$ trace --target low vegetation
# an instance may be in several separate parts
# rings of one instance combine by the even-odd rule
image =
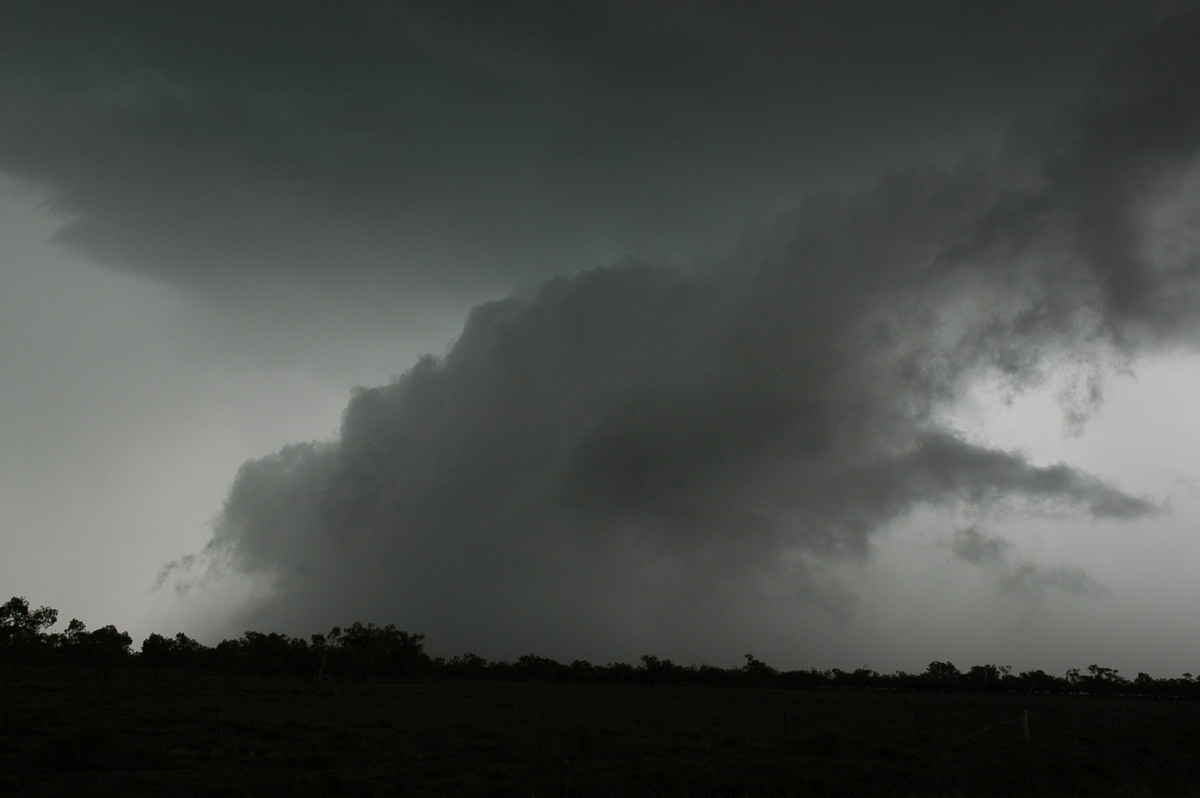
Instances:
[[[253,632],[210,648],[182,634],[149,636],[135,654],[129,635],[109,626],[89,633],[77,620],[55,634],[56,611],[15,598],[0,607],[0,795],[262,795],[566,795],[727,796],[844,794],[902,796],[1023,795],[1185,795],[1200,783],[1200,727],[1195,721],[1197,686],[1193,677],[1125,679],[1113,669],[1094,666],[1059,677],[984,664],[964,670],[936,660],[922,674],[828,671],[778,671],[749,655],[739,669],[679,665],[646,654],[638,664],[565,664],[529,654],[513,662],[494,662],[469,654],[446,659],[425,654],[422,636],[360,622],[307,640]]]

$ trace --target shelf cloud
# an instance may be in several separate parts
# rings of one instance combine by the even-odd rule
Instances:
[[[758,596],[779,592],[835,609],[844,600],[835,565],[865,556],[875,536],[919,507],[991,508],[1125,520],[1156,513],[1156,504],[1064,463],[1037,465],[1019,452],[994,449],[951,427],[945,414],[975,381],[990,378],[1019,393],[1065,368],[1076,370],[1081,388],[1062,397],[1067,418],[1081,424],[1102,399],[1105,373],[1141,351],[1196,344],[1194,309],[1200,277],[1194,248],[1172,246],[1194,230],[1197,193],[1181,190],[1173,228],[1158,224],[1152,241],[1139,214],[1179,180],[1196,185],[1200,24],[1191,16],[1132,39],[1108,61],[1088,100],[1049,131],[1014,133],[998,151],[967,154],[952,168],[914,167],[887,172],[869,191],[819,193],[743,237],[725,257],[687,267],[629,261],[549,280],[519,296],[476,306],[445,357],[427,357],[391,384],[355,390],[335,440],[293,445],[241,467],[207,549],[236,570],[271,578],[275,593],[255,611],[265,618],[301,617],[331,603],[348,612],[387,605],[414,627],[480,640],[484,629],[523,629],[529,640],[618,636],[622,628],[682,626],[699,635],[715,617],[730,623],[752,611]],[[967,529],[952,544],[959,559],[996,567],[1011,590],[1101,591],[1082,570],[1040,568],[1011,555],[1007,544]]]
[[[1056,385],[1065,429],[1078,435],[1104,401],[1109,377],[1146,354],[1195,350],[1200,340],[1200,15],[1189,4],[1097,2],[1071,14],[1056,4],[942,5],[918,21],[895,3],[694,3],[687,14],[646,3],[389,4],[350,1],[283,11],[275,4],[125,4],[120,14],[82,6],[65,19],[43,3],[24,6],[0,29],[0,171],[42,187],[60,242],[107,268],[167,286],[195,305],[218,309],[237,348],[303,351],[324,337],[411,329],[423,315],[473,305],[453,343],[385,384],[354,389],[333,438],[292,444],[241,465],[205,548],[168,565],[159,582],[185,584],[197,574],[246,576],[267,589],[237,620],[282,629],[376,617],[429,635],[439,648],[527,645],[549,654],[735,634],[780,601],[842,618],[853,612],[856,588],[846,571],[867,560],[881,536],[925,510],[1131,521],[1163,512],[1159,502],[1076,465],[994,445],[955,425],[954,410],[981,383],[1009,396]],[[989,569],[1011,593],[1097,597],[1104,589],[1081,569],[1035,565],[1004,540],[968,527],[950,545],[958,563]],[[1076,101],[1057,107],[1077,68],[1100,65]],[[1125,31],[1103,58],[1096,48]]]

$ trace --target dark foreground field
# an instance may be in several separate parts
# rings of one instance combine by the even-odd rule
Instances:
[[[893,796],[1024,795],[1200,795],[1200,704],[1190,701],[1119,698],[972,695],[816,690],[779,690],[441,681],[404,684],[314,684],[251,678],[127,670],[102,681],[81,673],[33,671],[0,681],[0,795],[510,795],[637,796],[880,795]],[[1019,718],[1028,706],[1031,737],[1025,740]]]

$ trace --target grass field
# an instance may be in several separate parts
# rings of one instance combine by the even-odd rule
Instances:
[[[207,674],[158,673],[128,669],[103,680],[67,671],[30,671],[0,680],[0,795],[213,795],[678,796],[855,795],[910,796],[1019,795],[1200,795],[1200,703],[1170,700],[809,690],[778,690],[447,681],[404,684],[316,684]],[[1019,718],[1027,708],[1031,735],[1026,741]]]

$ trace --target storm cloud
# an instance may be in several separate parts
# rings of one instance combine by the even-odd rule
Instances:
[[[1176,180],[1193,180],[1200,121],[1191,87],[1200,75],[1200,25],[1191,16],[1134,39],[1109,60],[1090,97],[1049,132],[1014,134],[1000,150],[965,155],[953,168],[915,167],[889,172],[868,191],[819,193],[744,237],[725,256],[688,267],[629,261],[547,281],[522,295],[477,306],[444,357],[427,357],[391,384],[355,390],[335,440],[294,445],[242,466],[207,551],[228,558],[235,570],[271,578],[275,593],[250,615],[273,620],[390,608],[395,620],[461,646],[641,638],[743,622],[766,597],[838,607],[846,598],[835,565],[865,557],[874,537],[919,507],[1075,514],[1120,521],[1158,512],[1155,504],[1064,463],[1043,465],[970,439],[947,421],[949,410],[976,381],[993,380],[1018,393],[1066,370],[1084,387],[1062,395],[1067,418],[1079,424],[1102,397],[1105,371],[1144,350],[1196,344],[1197,254],[1189,245],[1197,185],[1176,193],[1175,227],[1158,222],[1151,241],[1138,214]],[[1000,543],[968,530],[954,544],[960,559],[994,564],[1014,591],[1055,587],[1078,593],[1097,592],[1086,574],[1013,561]]]
[[[299,299],[307,288],[328,303],[340,295],[361,313],[412,312],[434,295],[508,291],[516,280],[534,280],[632,252],[680,259],[727,243],[748,217],[780,209],[816,186],[852,174],[862,179],[912,151],[942,155],[947,141],[987,138],[1005,113],[1041,113],[1116,32],[1162,13],[1158,3],[1091,2],[1082,15],[1067,5],[982,8],[940,4],[918,17],[892,3],[690,3],[686,12],[639,2],[471,3],[308,2],[75,4],[69,14],[39,1],[9,4],[0,38],[1,170],[46,186],[63,223],[58,239],[112,268],[154,277],[214,303],[256,305],[284,285]],[[393,307],[368,304],[382,290]]]
[[[197,346],[258,355],[267,368],[398,342],[473,307],[451,345],[418,361],[396,355],[390,383],[354,389],[336,435],[247,461],[236,475],[207,546],[167,569],[162,579],[218,591],[223,573],[267,587],[232,623],[304,633],[360,617],[426,633],[437,651],[596,657],[650,650],[681,658],[672,642],[731,638],[786,605],[848,618],[856,595],[846,570],[869,560],[881,537],[921,514],[1061,517],[1113,525],[1160,513],[1159,502],[1078,466],[995,445],[956,425],[955,410],[981,384],[1007,398],[1053,385],[1067,431],[1078,434],[1104,402],[1109,376],[1145,355],[1196,349],[1200,282],[1200,18],[1192,2],[1075,4],[691,3],[687,10],[638,2],[480,3],[82,3],[67,16],[47,3],[8,3],[0,33],[0,171],[34,185],[59,223],[55,240],[108,269],[165,286],[213,315]],[[973,527],[954,540],[958,562],[991,568],[1012,592],[1095,595],[1086,573],[1038,566]]]

